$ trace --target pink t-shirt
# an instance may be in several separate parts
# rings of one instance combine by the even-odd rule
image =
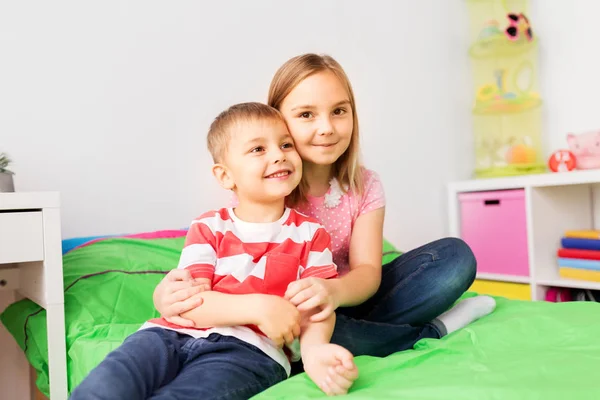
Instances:
[[[377,173],[367,169],[363,169],[365,181],[365,189],[362,196],[357,196],[351,191],[341,196],[340,202],[336,207],[328,208],[325,203],[327,195],[319,197],[309,196],[308,202],[295,208],[301,213],[317,219],[325,228],[331,236],[332,244],[333,260],[337,267],[339,275],[343,275],[349,271],[349,251],[352,229],[357,218],[361,215],[385,206],[385,193],[381,182]]]

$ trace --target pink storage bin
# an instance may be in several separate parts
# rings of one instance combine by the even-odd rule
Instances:
[[[463,193],[458,196],[460,204],[461,237],[472,249],[477,260],[477,272],[482,273],[489,273],[522,276],[529,276],[526,223],[525,197],[524,190],[507,190],[484,192]]]

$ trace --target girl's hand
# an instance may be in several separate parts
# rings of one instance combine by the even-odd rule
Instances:
[[[335,310],[339,305],[332,283],[333,280],[327,280],[320,278],[310,277],[290,283],[284,296],[287,299],[301,311],[307,311],[317,307],[321,308],[321,311],[310,317],[311,322],[319,322],[328,318]]]
[[[169,322],[186,327],[194,327],[193,321],[181,317],[180,314],[193,309],[201,305],[203,301],[203,298],[194,295],[207,290],[206,282],[201,280],[195,281],[188,270],[178,269],[173,269],[167,274],[157,286],[154,292],[153,297],[154,305],[158,312]]]

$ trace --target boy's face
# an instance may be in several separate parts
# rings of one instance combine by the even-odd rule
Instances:
[[[277,120],[258,120],[241,122],[235,127],[230,139],[223,164],[215,167],[215,174],[224,188],[235,190],[237,198],[258,202],[270,202],[279,200],[284,198],[294,190],[301,180],[302,168],[302,162],[284,122]]]

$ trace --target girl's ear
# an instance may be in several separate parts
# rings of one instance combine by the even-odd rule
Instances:
[[[227,190],[235,190],[235,183],[232,174],[226,166],[222,164],[214,164],[212,168],[212,172],[215,177],[220,185]]]

